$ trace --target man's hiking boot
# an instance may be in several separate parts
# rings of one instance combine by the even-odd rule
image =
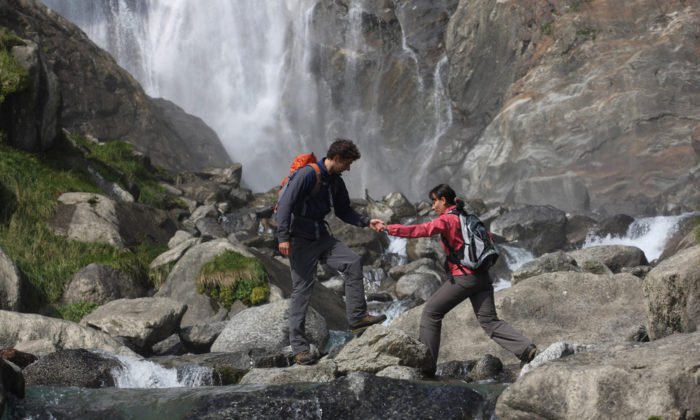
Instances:
[[[537,349],[536,345],[532,344],[526,348],[526,349],[520,356],[521,363],[521,367],[529,363],[536,357],[537,353]]]
[[[293,356],[293,363],[301,365],[312,365],[316,363],[320,358],[313,352],[309,351],[303,351],[298,353]]]
[[[359,337],[368,327],[372,325],[381,323],[386,320],[386,316],[382,314],[377,316],[367,314],[362,318],[350,324],[350,328],[352,332],[355,337]]]

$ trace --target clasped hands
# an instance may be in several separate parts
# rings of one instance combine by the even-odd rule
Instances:
[[[379,233],[386,231],[386,225],[382,220],[378,219],[371,219],[369,225],[370,228]]]

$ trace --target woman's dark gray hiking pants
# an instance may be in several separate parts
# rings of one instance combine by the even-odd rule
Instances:
[[[494,299],[494,291],[488,273],[454,277],[454,282],[448,280],[433,294],[424,307],[420,323],[419,338],[421,342],[428,346],[434,362],[437,362],[440,344],[442,321],[445,315],[456,306],[468,298],[470,299],[474,312],[480,325],[492,340],[507,350],[519,357],[532,342],[497,316]]]
[[[367,308],[364,291],[363,274],[360,256],[343,243],[331,236],[324,236],[317,240],[311,240],[295,237],[291,238],[291,253],[289,257],[290,261],[292,282],[292,293],[289,311],[289,339],[294,354],[309,350],[309,341],[305,334],[305,320],[316,276],[317,264],[321,262],[345,275],[345,303],[348,322],[352,323],[367,315]]]

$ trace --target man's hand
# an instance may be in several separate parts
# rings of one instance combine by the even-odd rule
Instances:
[[[379,233],[385,231],[386,227],[385,223],[382,220],[378,219],[371,219],[369,225],[370,228]]]
[[[291,251],[290,242],[286,241],[288,242],[282,242],[278,244],[278,249],[281,254],[286,257],[288,257]]]

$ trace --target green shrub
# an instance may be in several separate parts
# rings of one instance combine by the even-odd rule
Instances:
[[[79,322],[82,318],[90,313],[96,309],[100,305],[90,302],[80,302],[80,303],[64,305],[58,307],[57,310],[60,315],[63,319],[75,322]]]
[[[230,308],[234,301],[239,300],[248,305],[257,305],[267,301],[270,291],[267,274],[263,265],[258,259],[247,257],[232,251],[226,251],[203,266],[197,280],[197,292],[210,296],[225,307]]]

